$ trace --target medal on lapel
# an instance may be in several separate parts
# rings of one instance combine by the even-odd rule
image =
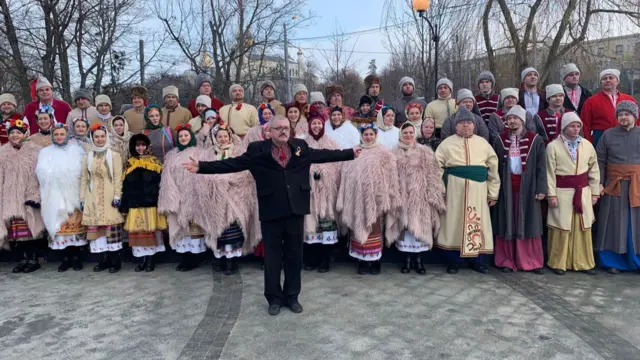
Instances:
[[[299,147],[297,147],[296,150],[295,155],[299,157],[301,152],[301,148]]]

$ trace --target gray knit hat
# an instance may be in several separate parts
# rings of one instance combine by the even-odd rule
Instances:
[[[454,116],[454,125],[462,121],[471,121],[475,123],[475,115],[465,107],[459,107]]]
[[[304,92],[308,94],[308,91],[305,85],[301,83],[297,83],[292,86],[292,93],[294,96],[298,93],[300,92]]]
[[[523,123],[526,121],[526,110],[519,105],[515,104],[509,111],[506,115],[506,119],[510,116],[514,116],[519,118]]]
[[[440,79],[439,79],[436,85],[436,89],[438,89],[443,84],[448,86],[453,93],[453,82],[447,78],[442,78]]]
[[[563,65],[560,69],[561,82],[562,80],[563,82],[565,78],[571,73],[575,72],[580,73],[580,71],[576,65],[577,64],[571,63],[570,63]]]
[[[401,91],[404,85],[404,84],[409,83],[415,88],[415,82],[413,78],[406,76],[404,77],[402,77],[398,84]]]
[[[529,73],[534,72],[539,76],[539,73],[535,68],[531,67],[527,67],[529,68],[525,68],[521,73],[521,81],[524,82],[525,78]]]
[[[617,69],[604,69],[600,74],[599,79],[601,79],[605,76],[607,75],[611,75],[615,76],[620,82],[620,71]]]
[[[483,80],[489,80],[492,84],[492,86],[495,86],[495,78],[493,74],[489,71],[487,71],[485,70],[480,73],[477,79],[476,84],[478,84]]]
[[[519,101],[519,90],[515,88],[503,88],[500,93],[500,97],[501,101],[503,101],[508,97],[515,97],[517,101],[518,99]]]
[[[322,92],[318,91],[315,91],[310,93],[310,99],[309,103],[312,104],[319,102],[325,104],[326,104],[326,101],[324,96]]]
[[[638,105],[633,102],[628,100],[624,100],[619,103],[616,107],[616,118],[623,111],[631,113],[637,121],[639,116],[639,110]]]
[[[229,94],[230,98],[233,98],[233,90],[237,88],[240,88],[245,89],[239,84],[232,84],[229,89]]]
[[[86,89],[80,88],[82,89],[77,89],[73,94],[73,98],[74,104],[79,98],[84,98],[89,100],[89,102],[92,102],[93,98],[92,93],[90,89]]]
[[[545,87],[545,95],[547,99],[549,99],[553,96],[559,94],[564,94],[564,89],[562,85],[558,84],[550,84]]]
[[[201,73],[197,75],[196,80],[196,88],[199,90],[203,83],[208,82],[211,86],[212,84],[211,79],[209,75],[205,73]]]
[[[15,98],[13,94],[8,93],[4,93],[0,95],[0,105],[4,103],[10,103],[14,105],[14,107],[17,107],[17,103]]]
[[[263,92],[266,87],[271,87],[274,91],[275,94],[276,87],[275,85],[272,81],[268,80],[266,80],[262,82],[259,89],[260,89],[260,94],[261,96]]]
[[[457,96],[456,103],[459,104],[460,104],[461,101],[465,99],[472,99],[475,103],[475,97],[472,91],[468,89],[463,88],[458,91]]]

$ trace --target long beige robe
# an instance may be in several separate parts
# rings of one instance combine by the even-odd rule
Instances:
[[[488,167],[488,176],[486,182],[478,182],[449,175],[447,180],[448,184],[446,191],[446,204],[447,210],[441,217],[441,228],[436,242],[436,246],[446,250],[460,250],[460,257],[475,257],[481,254],[492,254],[494,249],[492,228],[488,200],[497,200],[500,187],[500,182],[498,170],[498,159],[493,149],[485,139],[476,135],[466,138],[455,135],[447,138],[441,143],[436,152],[436,157],[442,171],[449,167],[478,165]]]
[[[259,121],[257,109],[253,106],[247,103],[243,103],[240,110],[237,110],[238,103],[232,103],[232,104],[223,106],[220,110],[220,116],[223,121],[229,125],[238,136],[244,137],[249,129],[255,126],[259,125]]]
[[[572,203],[575,190],[567,188],[557,189],[556,184],[556,175],[576,175],[588,172],[589,186],[584,187],[582,193],[582,199],[583,213],[581,217],[581,226],[583,230],[590,229],[595,219],[592,203],[592,195],[599,196],[600,171],[598,165],[596,151],[590,142],[583,138],[578,148],[577,162],[573,161],[562,137],[558,137],[547,145],[546,154],[546,164],[548,188],[547,199],[558,197],[558,208],[549,207],[547,221],[549,227],[562,231],[571,231],[573,213],[574,209]]]

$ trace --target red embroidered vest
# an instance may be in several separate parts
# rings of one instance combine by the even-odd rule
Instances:
[[[558,137],[561,131],[560,127],[561,123],[561,119],[564,112],[570,112],[572,110],[564,109],[563,113],[552,113],[550,109],[546,107],[546,109],[539,111],[537,115],[539,116],[541,120],[548,140],[545,143],[545,145],[554,140]]]
[[[488,98],[481,95],[476,95],[475,98],[481,115],[485,122],[488,122],[491,114],[496,112],[498,109],[499,101],[500,97],[499,94],[493,94]]]
[[[525,133],[518,141],[519,150],[522,163],[522,172],[525,173],[527,161],[531,147],[535,139],[538,135],[532,132],[525,129]],[[508,161],[509,155],[509,151],[512,144],[512,141],[509,135],[509,129],[505,129],[500,136],[501,141],[504,148],[503,160]]]

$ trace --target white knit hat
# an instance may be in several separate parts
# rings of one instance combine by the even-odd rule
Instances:
[[[459,104],[460,104],[461,101],[465,99],[472,99],[475,103],[475,96],[474,96],[472,91],[468,89],[463,88],[458,91],[457,96],[456,103]]]
[[[201,104],[205,105],[207,108],[211,108],[211,100],[210,96],[206,95],[199,95],[196,99],[196,105]]]
[[[559,94],[564,94],[564,89],[562,85],[558,84],[550,84],[546,86],[545,91],[545,95],[547,99],[549,99],[553,96]]]
[[[615,76],[620,82],[620,71],[617,69],[606,69],[601,72],[599,76],[599,79],[601,79],[605,76],[607,75],[611,75]]]
[[[515,97],[517,101],[518,99],[519,101],[519,90],[515,88],[503,88],[500,93],[500,97],[502,101],[508,97]]]
[[[446,85],[451,89],[449,90],[453,91],[453,82],[447,78],[443,78],[439,79],[436,85],[436,89],[438,89],[442,84]]]
[[[162,94],[163,100],[166,96],[170,95],[174,95],[175,97],[179,97],[179,91],[177,87],[172,85],[171,85],[162,89]]]
[[[230,98],[233,98],[233,90],[237,88],[240,88],[245,89],[239,84],[232,84],[229,89],[229,94]]]
[[[48,87],[52,88],[52,86],[48,79],[42,76],[43,77],[39,77],[37,82],[36,83],[36,91],[40,90],[41,88]]]
[[[292,93],[294,96],[300,92],[304,92],[308,94],[308,91],[305,85],[301,83],[297,83],[292,86]]]
[[[519,105],[516,104],[510,109],[506,115],[506,119],[510,116],[514,116],[519,118],[523,123],[526,121],[526,110]]]
[[[17,103],[15,98],[13,94],[7,93],[5,93],[0,95],[0,105],[4,103],[10,103],[14,105],[14,107],[17,107]]]
[[[563,132],[565,128],[569,125],[574,122],[578,122],[582,125],[583,124],[580,118],[576,112],[565,112],[562,117],[561,122],[561,129]]]
[[[317,102],[321,102],[321,103],[325,104],[326,102],[325,98],[322,92],[318,91],[315,91],[310,93],[310,104],[313,104]]]
[[[571,73],[576,72],[580,74],[580,71],[575,63],[569,63],[564,65],[560,68],[560,71],[561,81],[565,81],[563,80]]]
[[[109,96],[105,94],[100,94],[95,97],[95,103],[96,107],[100,105],[101,104],[108,104],[110,107],[111,109],[112,105],[111,100]]]
[[[529,68],[525,68],[521,73],[521,81],[524,82],[525,78],[529,73],[534,72],[539,76],[539,73],[535,68],[531,67],[527,67]]]

